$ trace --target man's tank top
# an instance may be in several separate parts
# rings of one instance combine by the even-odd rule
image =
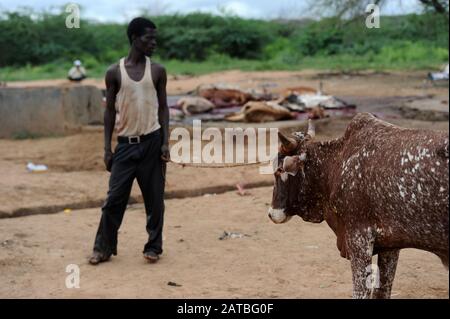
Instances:
[[[135,81],[129,77],[125,67],[125,58],[122,58],[119,63],[120,67],[121,81],[121,86],[117,94],[115,106],[117,114],[115,126],[118,136],[138,136],[148,134],[159,129],[160,125],[158,119],[158,104],[157,93],[152,79],[151,70],[151,62],[147,56],[144,74],[140,81]]]

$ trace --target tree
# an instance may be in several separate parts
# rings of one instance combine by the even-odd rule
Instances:
[[[381,7],[387,4],[387,0],[310,0],[308,4],[311,11],[319,16],[334,16],[342,18],[349,18],[351,19],[359,17],[365,14],[365,10],[368,4],[375,4]],[[422,4],[425,10],[448,15],[449,5],[449,0],[415,0]],[[402,0],[396,0],[401,4]]]
[[[423,5],[425,8],[426,9],[431,9],[439,13],[443,14],[448,13],[449,8],[449,4],[448,0],[419,0]]]

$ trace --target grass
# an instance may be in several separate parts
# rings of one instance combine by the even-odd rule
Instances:
[[[281,52],[274,58],[263,60],[251,60],[233,59],[225,55],[212,55],[208,60],[201,62],[172,60],[160,61],[166,68],[169,74],[186,75],[200,75],[215,72],[230,70],[255,71],[295,71],[309,69],[340,71],[374,70],[378,71],[389,70],[436,70],[448,61],[448,49],[438,48],[429,48],[406,42],[394,46],[384,47],[378,55],[371,52],[364,55],[357,55],[343,54],[328,56],[301,57],[289,52]],[[44,79],[54,79],[65,78],[71,66],[70,61],[56,61],[48,64],[35,66],[27,65],[20,67],[10,67],[0,68],[0,81],[20,81]],[[101,63],[92,58],[85,58],[85,65],[90,78],[103,78],[109,63]]]

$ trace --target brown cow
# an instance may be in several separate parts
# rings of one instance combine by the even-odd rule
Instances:
[[[260,123],[275,121],[286,120],[291,120],[295,118],[293,114],[283,107],[276,104],[277,103],[263,102],[251,101],[244,105],[239,112],[226,115],[224,120],[235,122]]]
[[[353,118],[343,137],[327,142],[314,142],[314,129],[311,122],[307,134],[298,133],[292,138],[279,134],[281,144],[275,175],[275,184],[269,216],[276,223],[284,223],[296,214],[308,222],[319,223],[325,220],[337,236],[337,246],[342,256],[351,261],[354,298],[390,298],[392,284],[394,279],[400,248],[415,248],[431,252],[439,256],[448,270],[449,252],[449,205],[448,196],[449,168],[449,140],[447,132],[408,129],[395,126],[380,120],[369,114],[361,113]],[[372,255],[378,255],[379,283],[373,290],[368,282],[372,274]]]
[[[252,95],[238,90],[232,89],[226,89],[210,88],[208,89],[204,89],[199,92],[199,95],[213,103],[216,106],[220,108],[224,107],[237,106],[241,106],[254,99]]]
[[[302,87],[298,87],[286,88],[281,94],[282,97],[285,98],[291,95],[296,94],[294,95],[312,94],[314,95],[319,94],[320,90],[315,89],[310,87],[306,87],[300,86]]]

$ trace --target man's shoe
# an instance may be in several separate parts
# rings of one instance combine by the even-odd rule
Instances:
[[[147,251],[149,252],[145,252],[143,256],[144,256],[145,259],[151,263],[154,263],[158,261],[159,259],[159,255],[152,251]]]
[[[109,260],[111,255],[107,255],[103,253],[95,251],[94,251],[90,258],[89,259],[89,263],[92,265],[96,265],[102,262],[105,262]]]

